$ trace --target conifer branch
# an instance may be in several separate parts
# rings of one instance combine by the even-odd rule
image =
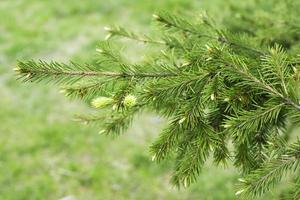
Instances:
[[[282,109],[283,109],[285,104],[283,103],[276,105],[278,103],[271,102],[269,103],[263,107],[253,110],[247,111],[241,110],[238,116],[236,117],[229,117],[227,121],[224,126],[229,127],[232,132],[238,143],[242,143],[249,142],[249,138],[251,138],[250,134],[255,134],[261,130],[265,125],[266,124],[276,124],[279,117],[280,117],[280,113]]]
[[[52,80],[58,82],[63,82],[70,83],[75,82],[81,79],[91,77],[108,77],[125,79],[136,78],[160,78],[177,76],[177,74],[171,73],[162,73],[142,72],[126,71],[118,72],[102,71],[97,67],[89,65],[82,66],[82,65],[72,63],[69,65],[61,63],[53,62],[48,63],[43,61],[36,62],[34,61],[29,61],[27,62],[19,62],[17,70],[18,73],[24,81],[36,81],[38,82],[45,79]]]
[[[289,146],[279,157],[271,160],[267,162],[260,168],[252,172],[243,179],[240,180],[241,190],[236,193],[244,198],[253,198],[261,195],[267,191],[277,183],[279,182],[284,174],[287,173],[287,170],[291,170],[293,172],[297,170],[299,166],[300,162],[299,157],[300,159],[300,145],[299,140]]]
[[[184,32],[190,33],[199,36],[197,37],[201,37],[209,39],[220,42],[221,43],[226,44],[230,46],[237,47],[253,52],[259,55],[265,55],[266,53],[262,51],[245,46],[241,44],[236,43],[232,41],[230,41],[222,34],[217,30],[207,17],[203,16],[202,19],[203,24],[214,30],[219,36],[215,36],[207,34],[201,32],[196,28],[200,25],[192,24],[183,18],[172,16],[166,13],[161,13],[157,15],[153,15],[156,21],[160,22],[161,23],[166,27],[168,28],[173,27]]]
[[[145,43],[150,43],[154,44],[165,45],[165,42],[163,41],[158,41],[153,39],[148,36],[141,36],[133,32],[129,31],[122,27],[118,26],[114,26],[110,27],[105,27],[105,29],[108,33],[107,38],[106,36],[107,41],[110,37],[111,38],[115,36],[118,36],[134,40]]]
[[[295,137],[289,137],[292,127],[300,127],[300,84],[299,59],[297,53],[299,38],[291,30],[295,29],[294,22],[284,24],[284,30],[278,29],[276,23],[289,21],[283,14],[277,15],[271,23],[269,19],[258,20],[254,19],[256,15],[246,16],[246,22],[235,23],[236,18],[231,18],[220,27],[214,21],[204,15],[199,22],[166,13],[162,13],[153,16],[164,28],[159,41],[146,35],[138,34],[117,26],[106,29],[109,34],[107,38],[118,36],[153,45],[164,45],[160,55],[154,54],[139,64],[132,64],[121,55],[119,47],[108,41],[99,43],[98,50],[97,64],[85,65],[74,63],[67,64],[55,62],[33,61],[19,62],[16,70],[20,78],[25,81],[49,81],[62,84],[66,96],[82,98],[90,103],[97,110],[97,114],[78,117],[81,122],[98,124],[101,128],[100,134],[118,135],[128,129],[135,115],[146,108],[170,120],[162,131],[158,139],[150,148],[154,161],[175,158],[176,163],[172,181],[178,187],[187,186],[194,182],[211,154],[216,164],[233,161],[235,167],[243,170],[246,179],[241,179],[241,190],[236,193],[242,197],[252,198],[262,195],[278,183],[286,173],[298,171],[300,160],[300,141],[292,143]],[[288,7],[297,14],[300,4]],[[299,190],[293,190],[294,199],[299,196]],[[279,6],[286,5],[283,0]]]
[[[268,84],[262,79],[260,79],[254,76],[249,70],[246,64],[244,63],[240,60],[235,57],[230,56],[233,63],[229,63],[229,62],[223,59],[221,59],[224,64],[225,64],[226,68],[224,69],[230,71],[231,74],[237,74],[237,78],[243,78],[245,82],[241,82],[238,84],[246,84],[244,85],[251,83],[252,87],[254,88],[261,89],[267,92],[280,98],[287,104],[292,106],[298,110],[300,110],[300,104],[298,104],[294,102],[287,96],[282,93],[275,88]]]
[[[110,78],[104,80],[100,80],[96,79],[92,81],[85,83],[81,83],[79,82],[73,85],[63,87],[61,91],[65,96],[70,97],[75,97],[84,98],[88,99],[95,96],[96,94],[100,95],[105,93],[109,86],[111,86],[113,82],[117,81],[116,78]]]
[[[163,13],[155,14],[153,15],[154,19],[163,25],[164,27],[169,28],[174,28],[181,31],[197,35],[198,37],[202,37],[212,39],[218,39],[213,36],[206,34],[205,34],[198,32],[197,25],[195,24],[190,23],[189,21],[183,18],[182,18],[172,15],[169,14],[165,12]],[[204,17],[201,19],[203,20],[202,22],[209,26],[211,26],[211,25],[208,19]]]

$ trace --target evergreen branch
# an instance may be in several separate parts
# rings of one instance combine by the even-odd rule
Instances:
[[[168,127],[163,130],[160,134],[160,136],[158,140],[151,145],[150,150],[153,155],[152,160],[159,162],[164,159],[173,152],[175,152],[178,142],[179,139],[182,134],[180,126],[180,118],[176,118],[171,121],[171,122]]]
[[[191,185],[196,179],[211,153],[216,164],[223,163],[232,158],[235,166],[247,174],[241,185],[241,190],[236,193],[244,197],[251,197],[259,196],[278,183],[287,172],[295,172],[300,166],[300,141],[287,146],[291,128],[299,126],[300,120],[299,84],[300,86],[299,60],[296,55],[298,47],[296,44],[299,39],[296,34],[288,32],[294,29],[293,25],[285,24],[283,31],[275,27],[277,22],[282,29],[281,22],[289,21],[282,15],[276,17],[274,22],[264,18],[262,22],[248,16],[246,26],[253,23],[253,27],[242,27],[246,24],[224,24],[228,31],[217,28],[214,22],[204,15],[199,23],[166,13],[153,16],[165,29],[160,41],[129,31],[121,27],[108,28],[108,37],[119,36],[145,43],[151,43],[155,45],[165,45],[165,49],[159,54],[151,54],[150,60],[136,64],[131,64],[122,56],[118,47],[109,42],[101,42],[97,49],[99,55],[97,64],[87,65],[37,61],[19,62],[16,70],[23,81],[50,81],[63,84],[67,96],[84,98],[92,103],[92,107],[104,109],[95,115],[77,117],[82,122],[99,124],[103,129],[100,133],[119,135],[129,127],[135,115],[144,108],[149,108],[159,114],[171,119],[168,125],[162,132],[159,138],[150,148],[154,160],[160,161],[174,154],[176,158],[175,170],[171,181],[179,187]],[[299,189],[292,192],[295,199],[299,193]],[[234,146],[234,154],[230,155],[231,146]],[[274,32],[275,37],[266,31]],[[271,45],[270,51],[264,51]],[[284,1],[279,5],[285,5]]]
[[[101,134],[111,135],[116,136],[128,129],[135,115],[139,112],[140,112],[143,107],[143,104],[138,104],[128,109],[124,109],[121,111],[117,110],[113,110],[111,113],[107,114],[103,113],[95,115],[88,115],[84,116],[80,115],[75,118],[76,120],[85,123],[83,124],[98,123],[101,129],[99,132]]]
[[[85,124],[88,124],[94,122],[98,122],[102,120],[104,120],[108,118],[108,116],[107,116],[102,113],[99,115],[88,115],[90,116],[76,115],[75,117],[75,121],[77,121],[81,122]]]
[[[60,82],[72,83],[84,78],[93,77],[109,77],[125,79],[132,78],[139,78],[137,79],[146,78],[161,78],[177,76],[177,74],[171,73],[162,73],[140,72],[142,73],[135,72],[130,69],[130,71],[117,72],[101,71],[98,67],[90,65],[86,65],[84,66],[77,64],[72,63],[68,65],[63,63],[51,62],[49,63],[42,61],[37,62],[33,61],[26,62],[19,62],[17,71],[18,73],[24,81],[34,81],[38,82],[42,80],[46,80]]]
[[[68,86],[63,87],[61,91],[63,93],[68,97],[75,97],[84,98],[88,99],[97,95],[105,95],[106,91],[107,90],[109,86],[113,86],[113,83],[117,81],[116,78],[110,78],[102,80],[95,79],[95,80],[82,83],[79,82],[74,85]]]
[[[255,49],[241,44],[239,44],[235,42],[229,40],[223,35],[221,35],[217,38],[211,38],[225,44],[227,44],[229,46],[237,47],[248,51],[253,52],[258,55],[260,55],[258,56],[266,55],[266,53],[260,50]]]
[[[126,38],[127,38],[141,42],[145,43],[149,43],[156,44],[165,45],[165,42],[163,41],[157,41],[153,39],[148,36],[141,36],[133,32],[129,31],[122,27],[118,26],[113,26],[111,27],[106,27],[105,29],[108,33],[106,39],[108,39],[115,36],[120,36]]]
[[[96,52],[98,52],[100,56],[98,62],[100,65],[104,63],[105,64],[113,64],[115,69],[119,65],[123,64],[128,64],[122,56],[118,48],[111,44],[111,43],[107,41],[103,41],[99,43],[97,47]]]
[[[219,145],[215,148],[213,158],[214,156],[214,163],[218,164],[217,165],[221,164],[225,165],[227,164],[227,160],[230,159],[230,154],[229,150],[226,145],[226,140],[224,136],[220,138],[222,139]]]
[[[300,144],[299,139],[298,141],[288,146],[288,148],[277,158],[271,160],[262,165],[260,168],[252,172],[243,179],[240,180],[241,184],[241,190],[237,192],[237,195],[240,195],[241,198],[254,198],[261,195],[267,191],[277,183],[281,180],[282,176],[289,171],[293,172],[297,170],[299,166]]]
[[[299,180],[296,184],[295,182],[294,189],[292,192],[291,197],[292,200],[296,200],[300,199],[300,185]]]
[[[187,74],[184,78],[184,75],[182,75],[177,79],[170,79],[167,81],[162,82],[164,83],[150,83],[144,91],[143,98],[148,102],[151,104],[155,103],[156,101],[160,103],[166,101],[168,101],[169,97],[182,97],[183,92],[186,91],[194,93],[198,90],[198,91],[202,89],[208,81],[211,74],[207,73],[208,72],[203,72],[203,74],[201,74],[194,76],[190,76]],[[155,101],[153,101],[153,98],[155,98]]]
[[[169,27],[173,27],[184,32],[190,33],[196,35],[200,37],[211,39],[230,46],[238,47],[245,50],[253,52],[259,55],[265,55],[266,53],[262,51],[245,46],[241,44],[236,43],[232,41],[229,41],[220,31],[216,30],[212,24],[207,17],[203,17],[202,19],[204,24],[211,28],[217,33],[218,37],[207,34],[205,34],[201,32],[197,29],[197,25],[191,23],[183,18],[175,17],[177,16],[170,15],[167,13],[161,13],[157,15],[154,15],[154,17],[157,21],[161,23],[166,27],[171,28]]]
[[[291,105],[292,106],[298,110],[300,110],[300,104],[298,104],[294,102],[287,96],[283,94],[275,88],[268,84],[262,79],[259,79],[252,74],[249,70],[246,64],[236,57],[230,55],[231,59],[233,63],[234,64],[230,63],[224,59],[220,59],[222,60],[221,62],[225,64],[226,68],[225,69],[229,71],[231,75],[236,73],[236,78],[241,82],[237,84],[240,85],[249,85],[249,84],[254,88],[260,89],[266,92],[266,93],[274,95],[282,99],[287,105]],[[242,77],[243,81],[241,81]],[[232,78],[234,77],[229,77]]]
[[[198,124],[198,128],[196,132],[192,130],[186,133],[184,138],[183,137],[179,146],[177,158],[177,162],[174,173],[171,182],[178,187],[182,186],[186,187],[195,181],[197,177],[200,173],[204,164],[207,159],[212,148],[217,146],[220,144],[215,134],[216,134],[210,127],[200,120]]]
[[[140,106],[136,106],[136,107],[126,110],[122,112],[118,112],[114,114],[103,122],[101,127],[103,128],[99,133],[108,135],[112,134],[116,136],[119,135],[129,128],[132,122],[133,118],[140,110]]]
[[[253,155],[253,153],[249,144],[250,143],[244,142],[240,142],[242,143],[235,144],[235,146],[234,165],[242,170],[243,173],[247,173],[252,170],[257,168],[255,157],[257,155]]]
[[[266,83],[268,81],[274,85],[278,85],[279,86],[281,90],[280,92],[287,96],[289,95],[287,89],[286,80],[289,75],[287,57],[283,50],[280,46],[276,45],[272,48],[270,50],[270,55],[267,55],[263,57],[262,58],[263,63],[262,64],[262,75]]]
[[[212,36],[207,34],[199,33],[197,25],[190,23],[191,22],[185,19],[172,15],[171,15],[165,12],[162,12],[157,15],[155,13],[153,16],[155,20],[162,24],[167,28],[174,28],[181,31],[197,35],[199,37],[203,37],[213,39],[215,39],[216,38]],[[207,18],[203,17],[203,23],[205,23],[207,25],[211,26]]]
[[[241,110],[237,117],[228,117],[227,121],[226,121],[224,126],[229,128],[236,139],[239,143],[244,143],[249,140],[251,134],[255,134],[267,125],[272,124],[276,124],[279,117],[280,117],[280,113],[284,107],[285,103],[277,104],[277,102],[271,102],[255,110],[251,110],[247,111]]]
[[[227,70],[229,70],[232,74],[236,73],[238,75],[237,77],[244,79],[245,82],[246,80],[245,84],[249,83],[255,88],[261,89],[267,92],[277,96],[283,99],[284,97],[281,93],[271,86],[264,82],[266,81],[259,79],[252,74],[245,63],[235,56],[230,55],[231,59],[233,63],[232,64],[223,59],[223,61],[225,65]],[[238,84],[244,84],[243,82],[242,82]]]

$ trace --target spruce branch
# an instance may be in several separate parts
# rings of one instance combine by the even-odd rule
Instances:
[[[142,110],[143,106],[142,104],[137,104],[127,109],[119,110],[112,110],[111,112],[107,113],[108,110],[104,113],[88,115],[80,115],[76,116],[75,120],[82,122],[85,124],[88,124],[93,123],[98,124],[101,128],[101,129],[98,134],[103,134],[108,135],[115,136],[119,135],[129,128],[135,115]]]
[[[282,99],[284,103],[285,103],[294,107],[295,109],[300,110],[300,104],[296,103],[292,100],[286,95],[285,95],[280,91],[272,85],[267,83],[266,82],[262,74],[258,72],[259,76],[259,78],[258,78],[251,73],[247,65],[241,60],[238,57],[230,55],[232,63],[229,62],[225,59],[221,59],[221,62],[225,64],[225,70],[229,72],[231,76],[232,75],[235,75],[229,78],[231,79],[240,81],[239,85],[243,86],[244,85],[251,85],[253,88],[258,89],[264,91],[268,94],[271,94]]]
[[[289,171],[294,172],[298,169],[300,162],[299,163],[300,147],[300,142],[298,141],[288,146],[286,150],[277,158],[271,160],[267,162],[260,168],[252,172],[243,179],[240,180],[240,186],[241,190],[237,192],[237,195],[240,195],[241,198],[254,198],[261,195],[267,191],[277,183],[280,181],[284,174],[285,174]]]
[[[103,41],[99,43],[96,49],[96,51],[99,55],[98,65],[99,64],[113,64],[115,67],[120,65],[121,64],[128,64],[127,62],[121,54],[119,50],[116,46],[111,43],[107,41]]]
[[[131,69],[126,69],[126,66],[124,64],[123,67],[124,71],[119,72],[107,71],[102,71],[99,67],[91,65],[81,65],[73,63],[69,64],[60,63],[56,62],[50,62],[50,63],[42,61],[37,62],[35,61],[29,61],[25,62],[19,62],[17,71],[21,78],[25,81],[32,81],[39,82],[43,80],[53,81],[57,83],[73,83],[80,80],[84,78],[97,77],[107,77],[124,79],[137,78],[141,79],[146,78],[161,78],[168,77],[177,76],[177,74],[164,72],[166,73],[144,72],[136,72]]]
[[[209,20],[206,16],[203,15],[202,19],[200,24],[194,24],[187,20],[182,17],[177,17],[179,16],[172,15],[166,12],[160,12],[162,13],[155,14],[153,15],[154,19],[168,29],[172,28],[176,28],[174,29],[177,30],[193,34],[197,35],[198,37],[202,37],[206,38],[215,39],[213,36],[199,32],[199,25],[200,27],[202,23],[208,26],[212,26],[211,22]]]
[[[196,181],[197,177],[201,172],[203,166],[208,157],[211,150],[219,145],[220,141],[217,135],[210,126],[201,121],[198,124],[198,128],[196,133],[192,130],[187,132],[180,142],[179,145],[176,161],[177,161],[172,179],[171,178],[172,183],[178,187],[182,186],[186,187]]]
[[[247,111],[241,110],[239,114],[235,117],[228,117],[228,118],[225,122],[225,127],[229,127],[229,129],[238,143],[243,143],[247,142],[251,138],[251,134],[255,134],[262,129],[265,125],[266,124],[276,124],[281,112],[284,107],[284,103],[279,104],[278,105],[276,101],[274,102],[270,102],[263,106],[265,107],[260,107],[255,110],[251,110]]]
[[[80,82],[80,81],[72,85],[64,86],[61,91],[64,95],[68,97],[73,98],[90,99],[98,95],[105,95],[107,92],[108,88],[114,87],[113,83],[117,81],[118,78],[110,77],[108,78],[96,79],[87,81],[85,82]]]
[[[229,45],[227,46],[238,47],[248,51],[253,52],[260,56],[261,55],[265,55],[266,53],[260,50],[255,49],[229,40],[226,37],[224,33],[215,28],[215,26],[211,19],[209,18],[205,15],[202,16],[201,21],[203,23],[197,24],[193,24],[188,21],[188,20],[163,12],[165,13],[160,13],[157,15],[153,15],[156,21],[160,22],[164,27],[169,28],[175,28],[175,29],[195,35],[197,35],[197,37],[205,38],[220,42],[221,43]],[[199,27],[202,25],[206,26],[216,33],[214,35],[208,34],[203,33]]]
[[[172,153],[174,153],[178,143],[178,141],[182,133],[180,126],[180,123],[182,119],[178,118],[174,118],[169,124],[169,126],[162,131],[159,138],[155,143],[151,145],[150,150],[150,151],[153,155],[152,160],[159,162],[164,159]]]
[[[300,125],[300,87],[299,57],[297,53],[299,37],[289,30],[295,30],[293,19],[290,25],[283,22],[290,21],[283,13],[274,17],[265,17],[259,18],[255,15],[246,14],[245,21],[235,23],[236,18],[231,17],[219,25],[205,15],[198,21],[164,12],[153,16],[163,29],[158,40],[143,34],[139,34],[117,26],[106,28],[109,34],[107,38],[118,36],[164,48],[159,52],[153,52],[150,57],[139,63],[130,63],[121,53],[120,48],[111,41],[101,42],[97,48],[98,55],[96,64],[87,64],[34,61],[19,62],[16,70],[20,78],[25,81],[47,81],[62,84],[66,96],[82,98],[91,104],[97,112],[93,114],[76,118],[86,123],[99,125],[105,134],[118,135],[128,128],[137,114],[144,110],[152,111],[170,120],[150,149],[154,160],[175,159],[175,168],[171,181],[179,187],[191,185],[196,180],[206,162],[211,157],[216,164],[232,161],[237,169],[242,169],[245,179],[241,179],[241,190],[236,193],[243,197],[253,198],[261,195],[277,184],[287,172],[297,172],[299,165],[300,141],[294,142],[293,128]],[[290,9],[297,13],[300,4]],[[295,199],[300,192],[296,189],[293,193]],[[277,6],[286,5],[284,1]],[[275,16],[271,11],[270,16]]]
[[[134,40],[145,43],[150,43],[154,44],[165,45],[165,42],[163,41],[159,41],[155,40],[148,36],[142,36],[136,33],[129,31],[126,29],[122,27],[118,26],[112,26],[110,27],[105,27],[105,29],[108,33],[107,37],[106,38],[107,40],[113,37],[119,36],[120,37],[128,38]]]

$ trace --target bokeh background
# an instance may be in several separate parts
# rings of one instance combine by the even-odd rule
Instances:
[[[238,177],[238,173],[230,167],[226,169],[213,167],[207,164],[197,182],[187,189],[178,190],[169,184],[170,176],[172,172],[172,161],[159,164],[152,162],[149,152],[149,146],[157,136],[160,130],[164,125],[164,120],[154,114],[146,113],[136,119],[132,128],[123,135],[114,139],[98,134],[99,127],[85,126],[76,122],[72,121],[74,114],[88,112],[89,106],[79,101],[69,100],[59,93],[59,88],[52,85],[23,83],[17,81],[13,70],[17,60],[38,59],[64,61],[72,60],[80,62],[85,62],[94,59],[97,42],[105,38],[103,27],[113,24],[120,25],[139,32],[156,32],[151,19],[152,14],[159,10],[198,14],[205,10],[217,19],[221,19],[226,13],[226,2],[221,0],[74,0],[0,0],[0,200],[45,199],[84,200],[161,199],[203,199],[207,200],[224,199],[234,199],[234,185]],[[133,48],[129,54],[137,58],[142,57],[144,52]]]

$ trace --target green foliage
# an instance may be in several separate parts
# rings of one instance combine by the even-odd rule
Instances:
[[[247,197],[249,196],[252,197],[258,196],[269,190],[270,187],[273,186],[281,180],[283,175],[288,172],[296,172],[299,166],[299,162],[300,142],[296,140],[296,142],[288,146],[276,157],[271,159],[267,162],[264,163],[261,167],[247,175],[245,179],[240,179],[241,184],[243,189],[237,192],[237,193]],[[297,191],[295,191],[293,199],[298,199],[297,196],[299,195]]]
[[[149,59],[136,63],[128,62],[110,41],[102,42],[97,50],[99,57],[97,63],[85,65],[75,63],[67,64],[54,62],[34,61],[19,62],[16,70],[22,80],[39,82],[44,80],[62,85],[67,96],[83,99],[94,102],[100,96],[110,101],[102,107],[97,115],[77,117],[83,122],[97,122],[101,127],[101,133],[112,134],[119,134],[128,128],[136,114],[145,110],[151,110],[167,118],[169,122],[158,139],[151,147],[153,160],[160,161],[168,158],[176,160],[172,181],[178,187],[187,187],[196,180],[206,162],[212,157],[216,164],[225,164],[232,161],[236,167],[242,171],[241,188],[236,194],[244,198],[250,198],[260,196],[280,181],[287,172],[296,172],[299,167],[299,141],[290,141],[289,135],[292,128],[298,126],[300,118],[299,73],[299,58],[297,54],[300,28],[295,25],[300,21],[293,15],[300,8],[299,3],[291,1],[282,1],[273,8],[264,9],[265,2],[256,1],[255,7],[258,11],[254,13],[238,8],[242,14],[241,18],[246,19],[244,23],[229,16],[221,26],[205,14],[194,20],[163,12],[153,16],[162,32],[156,36],[160,39],[138,34],[116,26],[107,29],[109,36],[105,39],[123,37],[151,45],[161,50],[159,54],[152,54]],[[297,187],[291,194],[295,200],[299,193]],[[104,105],[100,101],[95,105]]]

